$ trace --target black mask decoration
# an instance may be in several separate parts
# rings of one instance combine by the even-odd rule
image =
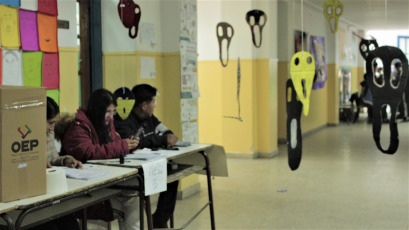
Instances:
[[[250,27],[252,35],[252,39],[254,46],[256,46],[258,49],[261,45],[262,41],[262,30],[265,24],[266,24],[267,18],[266,14],[263,11],[259,10],[253,10],[246,13],[246,20]],[[256,42],[254,30],[254,29],[256,25],[259,29],[259,35],[260,39],[258,45]],[[250,20],[251,18],[252,17],[254,18],[254,22]],[[260,18],[262,18],[263,19],[260,25]]]
[[[217,24],[216,28],[216,32],[218,40],[219,48],[219,57],[222,65],[225,67],[227,66],[229,58],[229,46],[232,38],[234,34],[234,30],[232,26],[229,24],[225,22],[221,22]],[[223,62],[222,51],[222,42],[225,38],[227,41],[227,46],[226,50],[227,54],[227,58],[226,63]]]
[[[369,52],[374,50],[379,47],[377,42],[376,39],[370,40],[365,39],[361,39],[361,41],[359,45],[360,52],[363,58],[366,60],[367,57]]]
[[[125,27],[129,29],[128,35],[132,38],[136,38],[138,33],[139,23],[141,16],[141,10],[139,6],[132,1],[134,0],[120,0],[117,8],[120,19]],[[132,28],[135,27],[134,33],[132,33]]]
[[[383,153],[392,154],[396,152],[399,144],[397,124],[396,123],[396,112],[403,95],[404,88],[406,87],[408,75],[408,61],[405,55],[399,48],[388,46],[383,46],[371,51],[370,51],[366,59],[366,82],[372,94],[373,100],[373,136],[378,149]],[[391,132],[390,139],[389,148],[386,150],[383,149],[380,142],[380,136],[382,121],[382,114],[381,116],[382,107],[388,105],[391,107],[391,117],[389,122],[390,132]],[[402,68],[397,77],[391,71],[391,66],[400,60]]]
[[[288,163],[291,170],[296,170],[299,166],[301,160],[302,150],[302,145],[301,126],[300,122],[301,114],[303,109],[303,105],[300,100],[299,100],[291,79],[288,79],[286,85],[286,95],[287,125],[287,139],[288,159]]]

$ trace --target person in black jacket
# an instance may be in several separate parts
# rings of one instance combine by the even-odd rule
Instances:
[[[115,117],[115,128],[122,138],[140,138],[138,148],[166,148],[174,146],[178,139],[176,135],[157,119],[153,114],[154,110],[156,107],[156,97],[157,89],[150,85],[146,84],[138,84],[131,90],[135,97],[135,103],[131,113],[130,114],[127,119],[123,120],[117,115]],[[159,198],[156,211],[153,215],[153,228],[167,228],[167,222],[173,213],[175,206],[177,193],[178,181],[176,181],[171,183],[167,184],[167,191],[161,192]]]

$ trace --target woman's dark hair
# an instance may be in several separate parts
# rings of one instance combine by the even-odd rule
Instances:
[[[59,107],[55,101],[52,98],[48,97],[47,98],[47,120],[51,119],[58,115],[60,112]]]
[[[94,91],[91,96],[89,100],[86,114],[89,119],[92,123],[97,133],[100,143],[104,144],[108,143],[112,141],[110,134],[110,129],[109,125],[105,125],[105,116],[108,106],[112,104],[117,105],[116,99],[113,94],[109,91],[105,89],[99,89]]]
[[[136,107],[143,103],[144,102],[150,103],[153,99],[154,96],[156,96],[157,90],[156,88],[150,85],[146,84],[140,84],[133,87],[132,92],[134,94],[135,98],[135,102],[134,107]]]

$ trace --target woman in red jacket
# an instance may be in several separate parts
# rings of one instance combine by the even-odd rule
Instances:
[[[112,93],[105,89],[99,89],[93,92],[89,100],[87,109],[79,109],[74,119],[68,127],[64,135],[62,142],[62,154],[70,155],[84,163],[88,160],[95,159],[103,159],[118,158],[123,150],[124,155],[129,153],[131,149],[136,149],[139,143],[139,139],[121,139],[115,130],[113,123],[113,117],[116,113],[116,99]],[[137,197],[119,196],[110,200],[116,217],[118,218],[119,228],[121,230],[139,229],[139,216],[138,201]]]

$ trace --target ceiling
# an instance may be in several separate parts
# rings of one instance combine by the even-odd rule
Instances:
[[[395,30],[409,30],[409,0],[338,0],[343,4],[344,10],[339,20],[355,25],[358,29],[371,30],[384,30],[388,29]],[[319,9],[323,9],[325,0],[302,0],[307,4]]]

